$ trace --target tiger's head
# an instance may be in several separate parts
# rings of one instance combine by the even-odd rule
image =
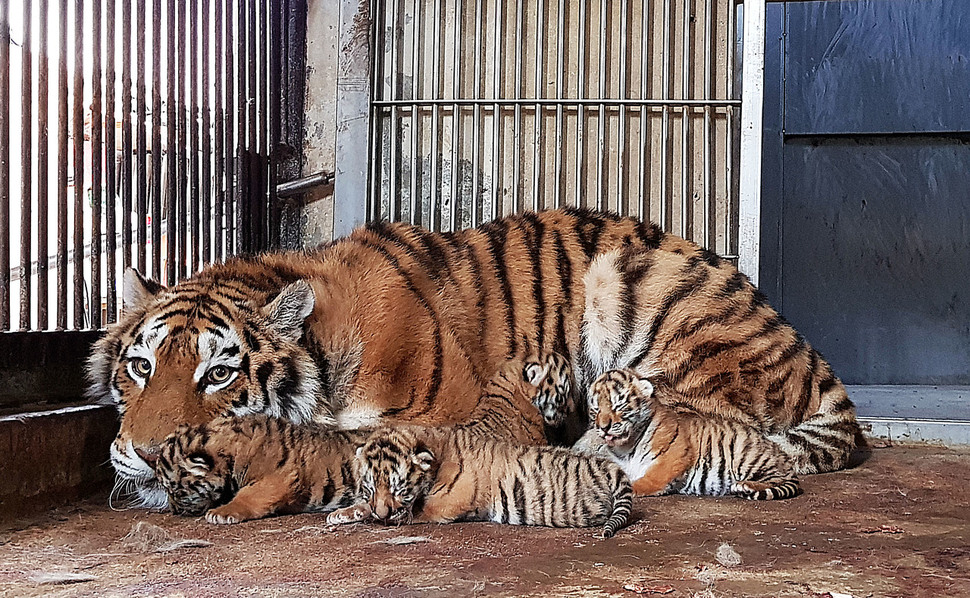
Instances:
[[[153,465],[159,454],[162,440],[182,425],[198,425],[224,415],[268,414],[298,422],[326,419],[331,415],[318,401],[321,393],[318,367],[300,342],[304,323],[314,307],[314,292],[306,281],[295,281],[276,293],[260,292],[233,280],[196,277],[168,289],[143,277],[130,268],[123,279],[123,315],[94,346],[88,363],[89,395],[98,401],[115,405],[121,416],[120,430],[110,448],[111,462],[117,473],[116,490],[136,491],[139,506],[162,509],[167,503],[166,494],[155,479]]]
[[[198,426],[181,425],[162,444],[158,457],[154,464],[155,476],[166,495],[172,512],[178,515],[199,516],[212,508],[229,501],[236,491],[230,459],[225,455],[208,447],[210,424]]]
[[[437,467],[435,456],[413,431],[403,428],[383,428],[374,432],[357,451],[361,488],[364,497],[367,501],[374,518],[388,523],[405,523],[411,520],[415,508],[431,488]]]
[[[651,400],[655,388],[648,378],[641,376],[632,369],[609,370],[596,378],[589,389],[589,416],[592,424],[608,446],[625,446],[633,442],[652,417]]]

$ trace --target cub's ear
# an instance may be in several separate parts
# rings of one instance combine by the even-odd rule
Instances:
[[[185,461],[185,469],[187,473],[197,476],[204,476],[212,469],[213,465],[211,457],[203,453],[197,452],[188,456]]]
[[[434,455],[428,448],[420,447],[411,455],[411,459],[414,464],[423,471],[428,471],[431,467],[434,461]]]
[[[538,384],[547,373],[541,364],[530,361],[524,365],[522,374],[525,381],[534,386],[538,386]]]
[[[364,446],[362,445],[357,447],[355,454],[358,459],[362,459],[363,457],[363,452]]]
[[[640,391],[644,396],[649,397],[653,396],[655,388],[652,382],[646,377],[637,377],[636,383]]]
[[[313,310],[315,302],[315,295],[311,286],[304,280],[298,280],[284,288],[277,297],[263,308],[263,312],[273,329],[289,341],[298,341],[301,335],[303,323]]]
[[[138,271],[133,268],[127,268],[123,274],[122,308],[125,312],[139,308],[157,296],[165,287],[154,281],[143,277]]]

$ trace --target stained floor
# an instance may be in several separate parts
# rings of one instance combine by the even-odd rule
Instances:
[[[595,537],[594,530],[527,528],[478,523],[390,528],[366,524],[337,528],[326,526],[319,515],[290,516],[224,527],[161,513],[109,510],[103,496],[0,528],[0,596],[334,596],[361,597],[516,596],[692,596],[905,597],[970,596],[970,451],[922,446],[876,447],[867,461],[853,470],[803,479],[806,494],[793,500],[768,503],[681,497],[643,498],[637,500],[634,524],[609,541]]]

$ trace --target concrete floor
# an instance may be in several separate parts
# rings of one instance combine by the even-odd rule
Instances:
[[[487,596],[806,596],[903,597],[970,596],[970,450],[920,446],[876,447],[868,460],[854,470],[804,479],[805,495],[789,501],[756,503],[739,500],[672,497],[638,499],[634,524],[609,541],[596,538],[592,530],[523,528],[480,523],[389,528],[366,524],[340,528],[326,527],[320,516],[301,515],[223,527],[160,513],[109,510],[103,496],[0,528],[0,596],[322,596],[386,597]]]

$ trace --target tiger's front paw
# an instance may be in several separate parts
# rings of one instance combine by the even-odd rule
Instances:
[[[367,503],[360,503],[331,512],[326,519],[327,524],[332,525],[336,525],[360,522],[370,518],[372,511]]]
[[[557,353],[551,353],[547,355],[528,359],[523,369],[523,376],[527,382],[537,387],[536,393],[533,398],[533,403],[543,417],[546,424],[552,426],[557,426],[562,424],[568,414],[574,410],[574,404],[572,398],[571,368],[567,360]]]
[[[224,525],[237,524],[246,519],[244,516],[232,510],[225,508],[230,505],[225,505],[225,506],[212,509],[205,513],[205,519],[208,523],[220,525]]]

